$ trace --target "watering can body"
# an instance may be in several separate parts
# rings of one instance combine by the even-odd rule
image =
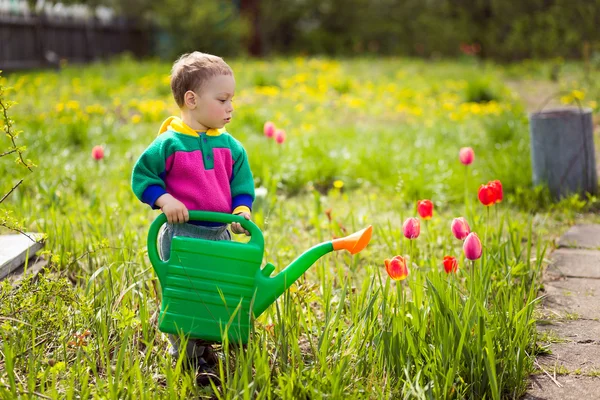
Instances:
[[[190,220],[228,223],[238,222],[252,234],[248,243],[229,241],[212,241],[204,239],[176,236],[172,239],[170,260],[160,260],[157,249],[157,240],[159,229],[166,221],[164,214],[159,215],[151,225],[148,236],[148,255],[161,284],[162,300],[159,321],[159,329],[167,333],[178,334],[183,333],[193,338],[221,342],[225,334],[231,342],[245,344],[249,339],[253,321],[312,265],[321,256],[336,249],[333,242],[325,242],[311,248],[274,277],[270,276],[275,268],[271,263],[261,269],[264,250],[264,239],[261,231],[255,224],[240,216],[202,211],[190,211]],[[366,238],[363,231],[361,250],[368,242],[372,231],[369,226]]]

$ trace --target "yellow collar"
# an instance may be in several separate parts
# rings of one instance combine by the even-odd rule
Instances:
[[[198,137],[200,131],[196,131],[183,122],[180,118],[175,116],[171,116],[164,121],[159,129],[158,135],[163,133],[170,129],[183,134]],[[222,132],[222,130],[216,129],[211,128],[206,131],[206,136],[219,136]]]

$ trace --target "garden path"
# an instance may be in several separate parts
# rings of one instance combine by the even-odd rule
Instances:
[[[531,377],[530,387],[524,399],[529,400],[546,399],[550,400],[587,399],[600,399],[600,225],[574,225],[560,238],[557,249],[552,255],[552,262],[544,273],[543,299],[539,310],[542,314],[538,321],[538,331],[541,344],[547,344],[551,353],[537,357],[536,363],[539,373]]]

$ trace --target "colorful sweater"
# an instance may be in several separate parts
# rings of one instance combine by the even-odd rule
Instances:
[[[132,177],[132,189],[138,199],[156,209],[155,201],[164,194],[168,193],[181,202],[190,210],[199,210],[229,213],[250,212],[255,195],[253,178],[245,151],[241,143],[226,132],[210,129],[206,132],[196,132],[176,117],[169,117],[162,125],[159,131],[159,135],[140,157],[134,166]]]

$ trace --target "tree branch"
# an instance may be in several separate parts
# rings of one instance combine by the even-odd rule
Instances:
[[[23,181],[23,179],[21,179],[13,188],[0,199],[0,204],[18,187]]]
[[[8,155],[17,151],[17,149],[13,149],[13,150],[8,151],[4,153],[0,154],[0,158],[1,157]]]

